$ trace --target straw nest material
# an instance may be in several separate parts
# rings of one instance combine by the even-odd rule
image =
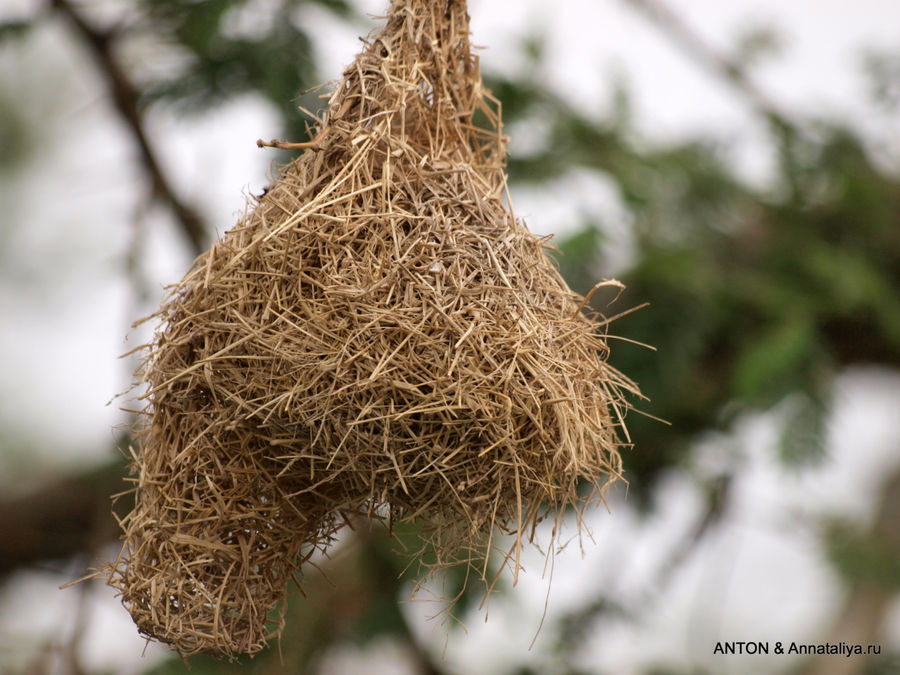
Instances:
[[[332,93],[307,150],[281,172],[279,179],[243,219],[195,263],[155,315],[160,324],[140,371],[147,403],[135,459],[137,506],[123,524],[125,545],[109,576],[142,633],[170,643],[182,653],[253,654],[282,629],[275,610],[302,562],[349,518],[366,514],[389,522],[421,522],[435,568],[467,560],[484,575],[496,526],[513,536],[498,560],[517,571],[519,549],[542,517],[559,518],[566,507],[583,508],[620,474],[621,392],[634,386],[608,364],[603,322],[584,313],[585,301],[570,290],[544,253],[544,245],[505,206],[504,143],[498,106],[481,84],[477,59],[471,54],[465,1],[394,0],[384,30],[371,38]]]

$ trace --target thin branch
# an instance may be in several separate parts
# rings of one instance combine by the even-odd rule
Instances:
[[[150,175],[155,195],[169,205],[195,253],[200,253],[208,244],[208,229],[197,211],[178,197],[162,170],[144,129],[143,119],[138,105],[139,94],[116,59],[112,47],[114,33],[101,31],[89,25],[68,0],[53,0],[53,6],[67,16],[91,50],[100,69],[108,82],[115,106],[131,133],[140,150],[142,163]]]
[[[285,140],[273,139],[269,141],[258,139],[256,143],[259,148],[272,147],[270,148],[293,150],[302,149],[321,150],[318,139],[305,142],[289,142]]]
[[[110,509],[110,494],[121,490],[123,484],[124,462],[118,458],[98,467],[78,474],[57,478],[24,495],[0,499],[0,580],[17,569],[45,564],[49,561],[66,559],[81,553],[89,554],[99,546],[115,539],[118,527]]]
[[[705,41],[662,0],[624,0],[624,2],[639,11],[651,20],[687,54],[696,61],[719,76],[731,85],[749,104],[757,113],[781,128],[789,129],[794,127],[787,115],[782,112],[780,108],[750,77],[740,64],[717,50]]]

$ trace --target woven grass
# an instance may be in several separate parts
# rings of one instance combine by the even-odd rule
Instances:
[[[394,0],[385,26],[345,71],[315,126],[315,139],[240,222],[197,260],[154,317],[160,324],[140,370],[147,405],[134,459],[138,505],[123,524],[125,545],[109,576],[142,633],[170,643],[182,653],[253,654],[282,629],[271,616],[308,554],[325,546],[342,522],[363,514],[388,522],[421,522],[434,569],[467,560],[484,577],[490,556],[517,573],[519,551],[539,520],[590,504],[619,473],[624,391],[636,391],[633,384],[606,363],[605,322],[584,312],[585,300],[572,293],[544,253],[544,241],[530,233],[506,205],[505,148],[498,105],[481,85],[477,59],[471,53],[465,1]],[[514,534],[512,548],[496,548],[492,538],[497,529]]]

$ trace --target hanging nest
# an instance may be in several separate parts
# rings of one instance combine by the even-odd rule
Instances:
[[[244,218],[195,263],[155,315],[160,324],[140,370],[147,403],[135,461],[137,508],[123,523],[125,545],[109,576],[142,633],[168,642],[182,653],[253,654],[281,630],[283,621],[272,615],[302,563],[314,550],[325,548],[340,524],[361,514],[395,523],[419,522],[435,569],[467,561],[483,576],[492,555],[517,572],[519,549],[542,517],[559,518],[567,507],[583,508],[619,476],[624,391],[636,391],[633,384],[608,365],[603,322],[585,313],[586,300],[572,293],[544,253],[544,241],[528,231],[506,205],[505,146],[497,103],[482,86],[477,61],[471,52],[465,0],[394,0],[384,30],[370,38],[333,92],[308,144],[274,144],[307,147]],[[515,536],[501,549],[491,537],[497,528]]]

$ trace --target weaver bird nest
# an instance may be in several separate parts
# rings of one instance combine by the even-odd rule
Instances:
[[[133,457],[137,502],[124,523],[123,553],[107,572],[142,633],[169,643],[182,653],[253,654],[284,627],[276,612],[301,564],[349,519],[367,515],[388,523],[419,522],[435,569],[466,561],[484,575],[490,557],[516,572],[520,549],[542,517],[559,518],[570,505],[581,510],[619,476],[624,391],[637,390],[608,364],[604,322],[585,313],[586,301],[570,290],[544,252],[544,241],[529,232],[506,205],[505,145],[497,103],[482,86],[477,61],[471,52],[465,0],[394,0],[385,27],[368,41],[330,96],[306,151],[282,170],[277,181],[240,222],[197,259],[154,316],[159,325],[139,372],[147,400]],[[492,534],[498,530],[512,535],[500,549]]]

